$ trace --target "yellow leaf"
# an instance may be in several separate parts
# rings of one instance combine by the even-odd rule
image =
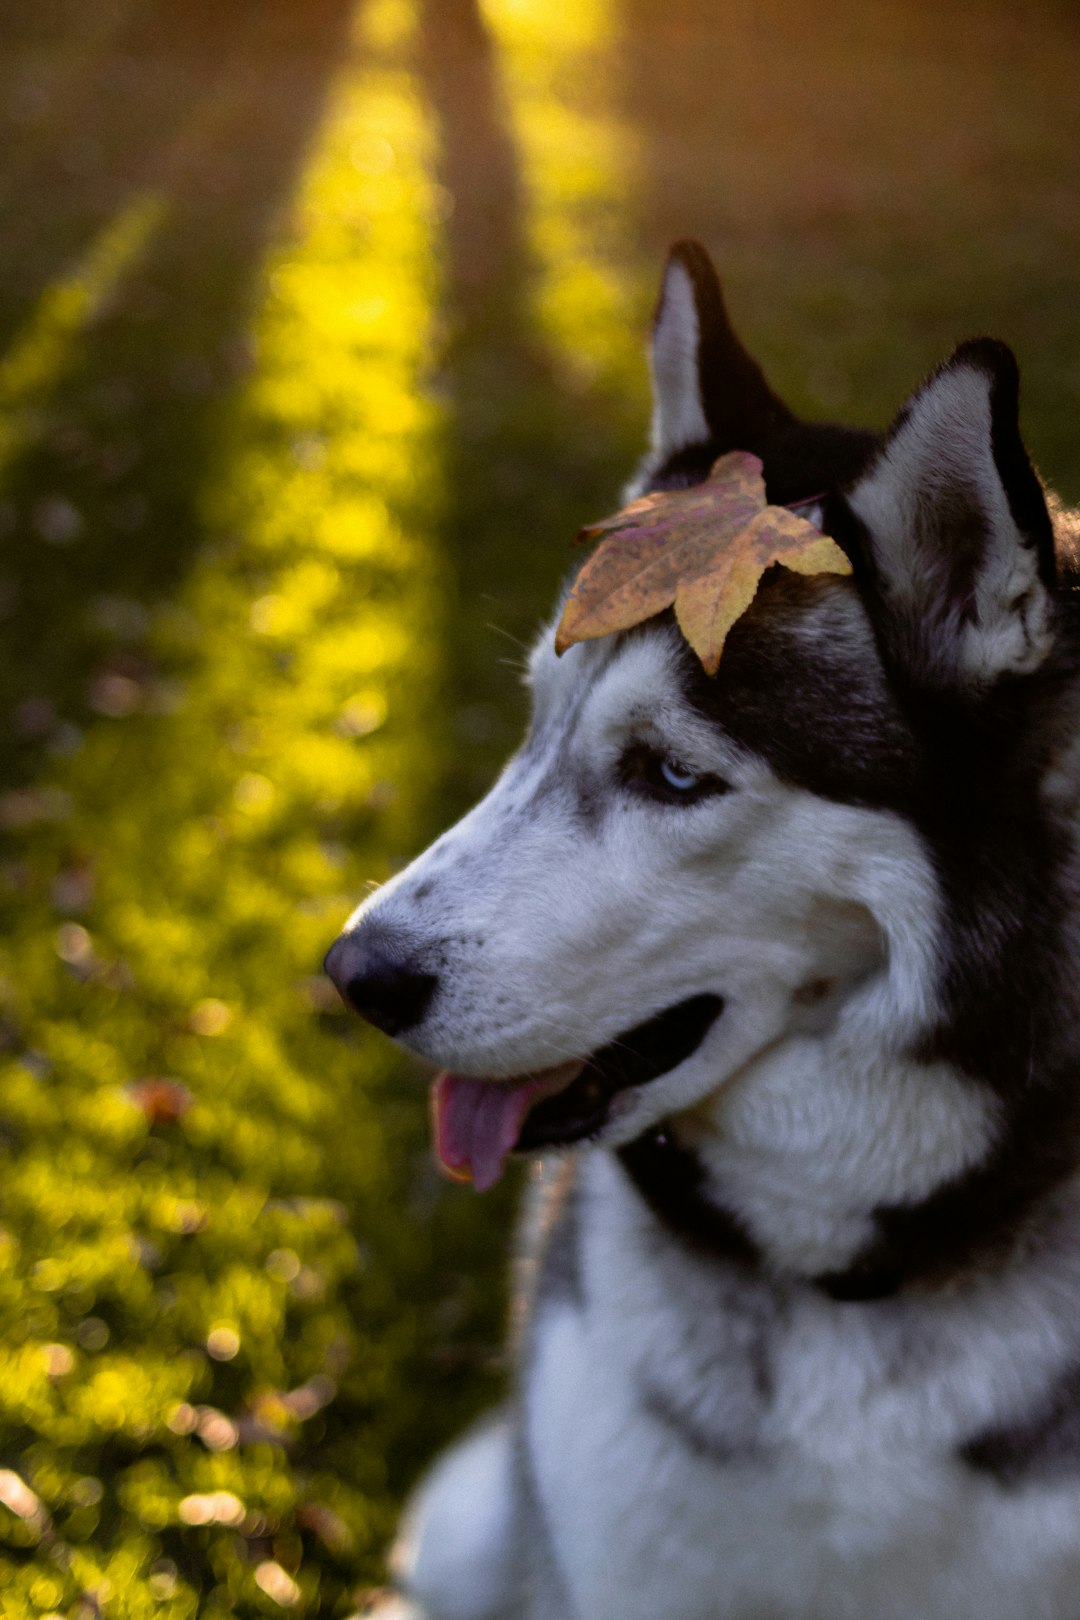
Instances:
[[[578,642],[628,629],[673,605],[680,629],[710,675],[716,671],[729,629],[751,604],[764,571],[777,563],[802,573],[851,573],[850,565],[838,545],[790,509],[767,506],[760,459],[737,450],[718,459],[705,482],[686,490],[654,493],[637,500],[620,513],[582,531],[581,538],[602,541],[575,581],[556,633],[557,653]]]

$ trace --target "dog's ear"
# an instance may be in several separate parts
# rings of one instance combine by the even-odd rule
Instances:
[[[919,686],[985,691],[1002,676],[1030,674],[1044,662],[1053,641],[1054,544],[1052,526],[1043,492],[1020,437],[1018,369],[1012,352],[1001,342],[981,338],[964,344],[912,397],[893,425],[874,461],[841,502],[856,519],[850,545],[876,610],[887,650]],[[843,538],[843,510],[837,536]]]
[[[794,420],[791,413],[773,392],[756,362],[749,356],[731,326],[717,274],[706,250],[696,241],[682,241],[671,249],[653,322],[651,356],[653,384],[652,455],[654,466],[676,454],[698,446],[707,446],[712,457],[734,448],[753,449],[765,444],[778,428]]]

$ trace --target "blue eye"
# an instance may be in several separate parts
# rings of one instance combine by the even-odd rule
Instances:
[[[672,759],[664,759],[660,764],[659,773],[665,784],[675,793],[684,794],[695,791],[701,784],[701,778],[688,770],[677,761]]]
[[[675,757],[663,754],[639,743],[628,748],[620,764],[620,775],[625,786],[636,794],[660,803],[675,805],[695,804],[708,797],[713,797],[728,791],[730,786],[717,776],[697,774]]]

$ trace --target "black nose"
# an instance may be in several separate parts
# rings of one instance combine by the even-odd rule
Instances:
[[[325,958],[325,970],[343,997],[367,1021],[391,1036],[397,1036],[421,1021],[431,1000],[437,984],[437,976],[420,970],[410,956],[383,928],[369,922],[337,938]]]

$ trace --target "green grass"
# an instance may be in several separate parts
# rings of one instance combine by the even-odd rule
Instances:
[[[501,1390],[502,1281],[514,1190],[479,1199],[438,1181],[427,1153],[423,1073],[344,1015],[318,969],[323,952],[369,880],[381,881],[484,788],[521,726],[520,650],[565,568],[575,527],[608,509],[641,444],[648,410],[641,338],[666,240],[697,233],[720,259],[736,314],[792,401],[810,412],[880,422],[952,340],[988,328],[1015,341],[1027,374],[1026,415],[1035,456],[1069,496],[1080,495],[1077,152],[1070,118],[1080,43],[1068,8],[984,4],[946,16],[914,2],[833,7],[638,0],[254,0],[169,6],[162,0],[46,0],[5,20],[0,63],[0,632],[0,919],[0,1586],[5,1614],[140,1617],[354,1614],[375,1582],[402,1492],[435,1446]]]

